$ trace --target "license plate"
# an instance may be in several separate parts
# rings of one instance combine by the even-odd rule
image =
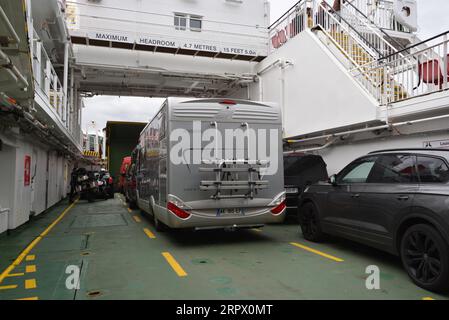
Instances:
[[[244,215],[244,212],[242,208],[228,208],[226,209],[218,209],[218,216],[222,215],[227,216],[235,216]]]

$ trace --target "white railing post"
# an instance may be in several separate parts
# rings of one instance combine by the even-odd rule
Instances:
[[[446,89],[448,88],[448,78],[449,74],[448,65],[448,54],[449,56],[448,47],[448,34],[445,34],[443,37],[443,65],[442,69],[443,73],[443,88]]]
[[[308,21],[307,6],[309,2],[309,0],[305,0],[307,1],[304,1],[303,6],[303,22],[304,30],[308,29]],[[301,31],[303,31],[302,29]]]
[[[40,88],[41,88],[46,85],[42,83],[42,60],[41,62],[42,55],[41,50],[42,50],[40,41],[34,40],[35,44],[34,46],[34,50],[35,58],[33,55],[33,63],[34,69],[35,79]]]
[[[63,93],[63,101],[64,117],[63,121],[67,121],[67,116],[65,113],[67,109],[68,102],[67,98],[68,90],[68,81],[69,61],[69,47],[70,43],[67,41],[65,42],[64,59],[64,66]]]
[[[53,81],[51,70],[51,63],[47,58],[45,62],[46,63],[45,72],[46,73],[45,80],[44,92],[48,99],[50,99],[51,88]],[[42,49],[43,51],[43,48]]]

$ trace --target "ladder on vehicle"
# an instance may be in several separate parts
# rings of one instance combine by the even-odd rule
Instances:
[[[202,172],[215,173],[215,180],[202,180],[200,183],[200,190],[205,191],[215,191],[211,198],[216,200],[221,199],[244,198],[253,199],[258,190],[265,189],[268,187],[268,180],[260,180],[261,174],[261,169],[269,164],[269,160],[203,160],[202,165],[209,165],[212,167],[200,167],[198,171]],[[239,173],[247,173],[247,179],[243,180],[239,179]],[[243,191],[247,191],[244,193],[233,194],[234,190],[236,192]],[[229,194],[223,194],[223,191],[229,191]]]

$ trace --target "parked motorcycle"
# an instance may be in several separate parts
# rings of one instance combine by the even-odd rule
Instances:
[[[92,202],[95,200],[95,196],[98,191],[98,183],[95,178],[93,172],[89,172],[84,168],[78,168],[72,175],[72,189],[70,195],[70,202],[73,203],[76,197],[84,198],[88,200],[88,202]]]
[[[103,188],[107,198],[114,198],[114,190],[113,179],[109,172],[103,170],[101,171],[100,172],[100,181],[102,181],[102,188]]]

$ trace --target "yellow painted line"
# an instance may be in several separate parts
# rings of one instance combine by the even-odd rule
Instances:
[[[27,265],[26,268],[26,273],[32,273],[36,272],[36,266],[34,265]]]
[[[9,274],[5,277],[15,277],[24,276],[24,273],[15,273],[11,274]]]
[[[251,229],[256,232],[262,232],[262,229],[255,228]]]
[[[431,297],[423,297],[422,300],[426,300],[430,301],[431,300],[436,300]]]
[[[149,238],[154,239],[157,237],[147,228],[145,228],[143,229],[145,233]]]
[[[27,297],[29,298],[25,298],[15,299],[18,300],[39,300],[39,298],[37,297]]]
[[[132,210],[129,208],[127,208],[128,212],[131,213],[132,213]]]
[[[26,257],[26,261],[34,261],[35,259],[35,255],[27,255]]]
[[[9,285],[7,286],[0,286],[0,290],[6,290],[15,289],[19,286],[15,285]]]
[[[133,217],[136,222],[139,223],[141,222],[141,220],[138,216],[134,215]]]
[[[25,281],[25,289],[35,289],[37,286],[36,280],[34,279],[28,279],[26,280]]]
[[[75,202],[65,209],[55,221],[51,224],[37,237],[30,243],[14,261],[14,262],[3,271],[0,276],[0,282],[1,284],[8,274],[26,258],[27,261],[34,260],[35,256],[27,256],[31,251],[42,239],[44,237],[61,221],[64,217],[76,204],[78,201],[77,199]],[[27,257],[33,257],[30,259]]]
[[[334,261],[339,262],[343,262],[344,260],[340,258],[330,255],[312,248],[306,246],[298,243],[291,242],[290,244],[310,252],[321,256]]]
[[[169,252],[162,252],[162,254],[166,260],[179,277],[184,277],[188,275],[175,259]]]

